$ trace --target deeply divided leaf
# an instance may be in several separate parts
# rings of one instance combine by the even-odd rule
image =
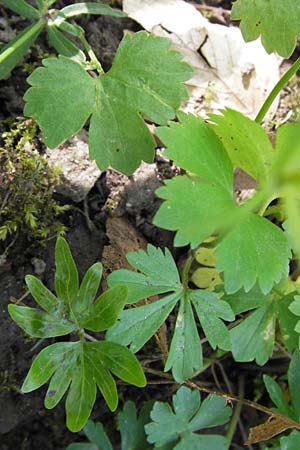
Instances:
[[[117,323],[108,331],[107,338],[112,341],[128,345],[133,352],[137,351],[152,337],[167,318],[179,301],[179,309],[177,315],[176,324],[165,369],[168,370],[172,369],[174,378],[181,382],[193,375],[195,371],[200,370],[203,366],[201,345],[194,314],[195,309],[204,332],[213,348],[219,347],[225,349],[231,349],[228,330],[222,320],[230,321],[235,318],[229,305],[221,300],[217,294],[196,290],[184,289],[180,282],[175,263],[170,253],[166,250],[165,254],[160,250],[148,244],[147,253],[141,250],[128,255],[128,261],[140,272],[131,272],[127,270],[120,270],[115,272],[108,277],[108,283],[111,287],[120,282],[128,287],[130,303],[148,298],[154,294],[167,294],[159,299],[154,299],[148,303],[134,308],[129,308],[122,312]]]
[[[32,86],[25,95],[25,114],[36,119],[43,131],[46,143],[50,148],[54,148],[79,131],[90,117],[89,145],[91,158],[95,159],[100,168],[105,169],[110,165],[128,175],[137,168],[141,160],[148,162],[153,160],[155,143],[142,118],[147,118],[161,125],[174,118],[175,111],[183,100],[188,96],[182,82],[190,78],[192,74],[191,68],[181,61],[181,54],[170,50],[170,40],[152,36],[140,31],[133,36],[126,35],[119,47],[112,68],[106,73],[94,79],[76,62],[63,56],[43,60],[44,67],[39,68],[27,79]]]
[[[149,442],[155,444],[155,448],[170,448],[179,450],[194,448],[211,448],[215,450],[226,450],[226,439],[216,435],[212,436],[194,434],[193,432],[206,428],[224,424],[228,421],[231,414],[231,410],[226,404],[225,399],[212,395],[206,398],[201,405],[200,395],[198,391],[192,391],[186,387],[181,387],[173,397],[173,404],[174,410],[166,403],[156,402],[151,413],[152,422],[145,427]]]

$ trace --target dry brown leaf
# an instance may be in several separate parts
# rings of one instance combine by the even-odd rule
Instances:
[[[295,422],[288,418],[285,418],[281,416],[270,417],[268,421],[258,426],[251,428],[248,439],[245,443],[245,445],[249,445],[253,444],[270,439],[275,436],[289,429],[293,428],[297,428]],[[300,424],[298,428],[300,428]]]

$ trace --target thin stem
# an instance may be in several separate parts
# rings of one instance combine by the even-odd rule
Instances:
[[[239,402],[235,405],[234,412],[230,421],[228,429],[226,436],[227,449],[231,449],[230,448],[235,431],[238,423],[242,407],[243,406],[241,402]],[[239,380],[239,388],[238,395],[241,399],[242,398],[244,394],[244,376],[242,376]]]
[[[100,62],[96,56],[93,50],[83,34],[82,33],[79,37],[80,40],[85,49],[89,56],[90,60],[99,74],[100,75],[104,73],[104,71]]]
[[[300,68],[300,56],[293,64],[290,68],[281,78],[275,86],[265,101],[262,107],[257,115],[255,120],[257,123],[261,123],[271,106],[277,96],[283,88],[288,82],[296,73]]]
[[[191,251],[187,259],[183,268],[181,277],[182,279],[182,286],[183,284],[184,289],[188,289],[189,276],[189,272],[194,259],[194,252]]]

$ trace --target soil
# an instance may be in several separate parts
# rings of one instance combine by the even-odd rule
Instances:
[[[0,269],[0,450],[64,450],[70,443],[83,440],[82,434],[73,434],[66,429],[63,402],[50,412],[43,407],[43,399],[46,389],[42,388],[30,394],[22,395],[19,390],[35,355],[45,344],[37,339],[29,339],[10,318],[6,308],[10,302],[23,301],[29,306],[34,304],[32,299],[23,297],[26,292],[24,281],[25,274],[37,274],[49,288],[53,290],[54,266],[54,240],[48,241],[42,248],[22,237],[13,246],[5,264]],[[56,196],[60,204],[71,204],[72,208],[63,215],[63,220],[68,229],[66,237],[69,243],[81,277],[91,264],[102,259],[107,272],[113,270],[127,251],[148,242],[161,247],[169,247],[180,265],[186,249],[176,250],[172,247],[173,234],[152,225],[152,219],[161,202],[153,193],[164,179],[173,176],[178,169],[158,154],[152,172],[140,175],[136,180],[129,180],[111,169],[103,173],[83,203],[75,204],[67,198]],[[205,373],[205,382],[214,389],[221,379],[221,390],[237,392],[240,379],[245,378],[245,397],[252,398],[261,388],[262,369],[253,364],[236,364],[227,356]],[[87,37],[104,63],[104,68],[108,70],[124,29],[137,31],[140,27],[130,19],[121,20],[107,17],[89,18],[82,19],[82,25],[87,25]],[[23,105],[22,97],[27,87],[23,63],[17,67],[8,79],[0,83],[0,121],[22,115]],[[147,389],[141,390],[119,384],[120,404],[129,399],[134,400],[138,406],[148,399],[169,400],[175,387],[170,384],[160,385],[150,378]],[[99,396],[94,408],[92,418],[101,421],[108,431],[117,450],[118,438],[114,426],[115,419]],[[260,416],[254,409],[244,408],[241,417],[244,424],[238,429],[231,449],[242,449],[249,427],[259,422]],[[126,221],[125,235],[132,236],[124,248],[114,236],[114,227],[107,220],[113,210],[115,216]],[[27,64],[40,60],[43,52],[50,51],[44,36],[25,58]],[[157,369],[161,370],[161,355],[153,338],[141,354],[141,359],[152,358],[157,360]],[[263,371],[282,373],[286,372],[287,362],[280,360],[280,367],[273,359]],[[229,9],[231,2],[224,0],[207,0],[204,4],[210,7]],[[223,375],[230,372],[230,387],[226,386],[227,377]],[[15,20],[13,14],[8,20],[15,27]],[[25,25],[23,21],[16,24],[21,28]],[[169,326],[174,325],[171,318]],[[202,5],[202,1],[193,2]],[[287,111],[285,107],[281,116]]]

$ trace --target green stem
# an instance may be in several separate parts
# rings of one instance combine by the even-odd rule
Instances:
[[[181,275],[182,283],[184,289],[188,289],[189,277],[189,272],[194,259],[194,254],[191,250],[191,252],[186,261],[182,271],[182,277]]]
[[[265,101],[262,107],[257,115],[255,120],[257,123],[261,123],[271,106],[277,96],[283,88],[288,82],[296,73],[300,68],[300,56],[293,64],[290,68],[281,78],[275,86]]]
[[[104,74],[104,71],[100,62],[96,56],[90,45],[83,34],[81,34],[79,38],[84,47],[86,51],[89,56],[91,62],[97,71],[98,71],[99,75]]]
[[[243,405],[241,402],[237,402],[234,409],[234,412],[230,421],[227,433],[226,434],[226,439],[227,449],[231,449],[230,448],[235,431],[238,423],[241,411]],[[239,389],[238,396],[243,399],[244,393],[244,378],[242,377],[239,382]]]

